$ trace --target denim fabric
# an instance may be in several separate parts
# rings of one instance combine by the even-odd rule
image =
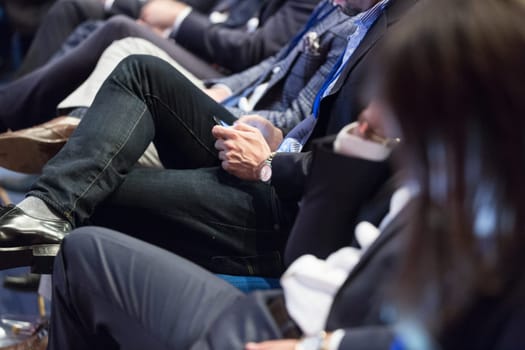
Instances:
[[[242,181],[220,170],[211,130],[214,124],[211,117],[215,115],[231,124],[235,118],[223,107],[208,97],[168,64],[157,58],[145,56],[131,56],[120,64],[104,84],[90,109],[67,144],[46,166],[29,194],[40,198],[76,226],[84,225],[98,207],[97,214],[92,220],[97,223],[97,216],[107,226],[128,230],[193,260],[217,272],[236,274],[278,275],[281,271],[281,254],[294,212],[284,209],[269,185]],[[165,169],[134,169],[135,163],[153,140]]]

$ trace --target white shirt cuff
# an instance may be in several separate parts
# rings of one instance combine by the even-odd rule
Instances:
[[[334,151],[337,153],[348,156],[356,157],[372,161],[383,161],[388,158],[391,152],[391,149],[379,143],[367,140],[355,135],[349,133],[348,130],[353,124],[349,124],[342,129],[338,134],[334,143]]]
[[[113,5],[115,1],[116,0],[105,0],[104,3],[104,7],[105,11],[109,11]]]
[[[331,334],[330,339],[328,346],[328,350],[337,350],[339,347],[341,342],[344,337],[345,333],[345,331],[341,329],[338,329]]]

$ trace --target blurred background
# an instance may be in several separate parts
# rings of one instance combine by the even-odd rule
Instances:
[[[20,64],[23,57],[43,16],[55,0],[0,0],[0,84],[4,83],[10,79]],[[4,288],[3,283],[5,277],[9,275],[13,276],[22,275],[30,271],[27,267],[9,270],[0,271],[0,315],[11,314],[34,315],[38,314],[37,292],[27,292],[15,291]],[[23,178],[23,176],[0,168],[0,178],[15,181]],[[13,203],[19,202],[22,198],[22,193],[8,188],[7,193]]]

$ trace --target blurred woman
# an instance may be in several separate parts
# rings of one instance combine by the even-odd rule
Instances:
[[[517,0],[442,0],[429,4],[391,38],[384,52],[386,59],[383,89],[384,99],[397,119],[403,137],[402,164],[409,172],[409,181],[418,187],[418,204],[409,228],[410,236],[404,263],[400,276],[399,300],[406,327],[402,327],[403,340],[408,348],[423,348],[417,328],[422,326],[443,349],[516,349],[525,347],[525,339],[522,328],[525,324],[525,226],[525,102],[523,84],[525,80],[525,11],[524,2]]]

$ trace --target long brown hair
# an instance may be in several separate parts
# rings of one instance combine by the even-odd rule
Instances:
[[[436,0],[423,2],[388,40],[384,50],[383,93],[399,123],[403,138],[402,163],[419,190],[418,201],[408,231],[408,243],[399,281],[401,306],[409,310],[433,332],[440,332],[446,324],[460,321],[480,299],[497,298],[507,291],[517,279],[524,278],[525,258],[525,111],[525,8],[520,0]]]

